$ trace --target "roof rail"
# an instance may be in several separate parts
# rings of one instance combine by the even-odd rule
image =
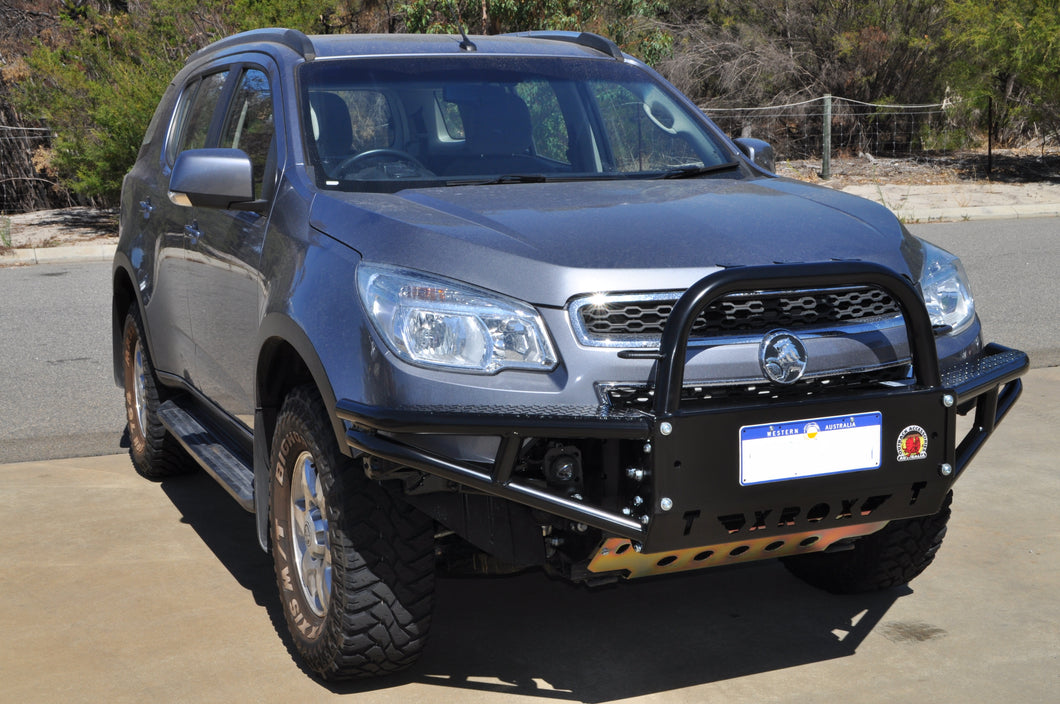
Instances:
[[[511,36],[515,36],[539,39],[545,39],[572,43],[587,47],[608,55],[620,61],[624,60],[624,55],[620,48],[611,40],[600,35],[586,32],[560,31],[529,31],[508,34]]]
[[[316,56],[316,51],[309,37],[302,32],[294,29],[272,28],[263,28],[244,32],[227,37],[210,44],[191,55],[188,59],[188,63],[206,54],[243,45],[263,42],[280,44],[289,48],[301,55],[307,61],[313,61]]]

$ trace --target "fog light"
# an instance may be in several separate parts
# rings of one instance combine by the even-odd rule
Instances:
[[[564,447],[553,447],[546,453],[544,465],[548,482],[568,485],[579,483],[581,479],[580,454],[579,449],[569,446]]]

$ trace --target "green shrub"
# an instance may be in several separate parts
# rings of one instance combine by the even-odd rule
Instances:
[[[22,113],[47,125],[54,136],[45,160],[57,180],[74,192],[112,206],[118,202],[123,177],[134,162],[138,149],[156,106],[167,85],[191,53],[214,40],[241,30],[280,24],[309,31],[319,30],[329,11],[342,4],[339,0],[236,0],[232,2],[192,0],[146,0],[125,11],[100,11],[81,3],[65,3],[68,11],[52,30],[42,33],[36,49],[25,59],[30,70],[16,83],[13,99]]]

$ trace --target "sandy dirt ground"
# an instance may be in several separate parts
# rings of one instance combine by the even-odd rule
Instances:
[[[116,210],[74,207],[9,215],[0,215],[0,228],[4,227],[7,220],[12,249],[74,245],[85,243],[104,244],[117,243],[118,227],[118,216]]]

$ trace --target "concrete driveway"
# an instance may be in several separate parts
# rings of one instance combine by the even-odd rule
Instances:
[[[775,563],[631,583],[596,591],[549,580],[538,572],[507,578],[441,579],[431,643],[419,665],[400,678],[337,688],[318,682],[301,670],[287,650],[269,558],[256,547],[253,520],[204,474],[154,484],[136,476],[125,456],[0,465],[0,534],[4,536],[0,569],[0,700],[15,702],[290,702],[294,701],[429,702],[575,701],[728,702],[1054,702],[1060,687],[1060,481],[1057,474],[1060,367],[1030,372],[1024,397],[959,483],[948,537],[934,565],[909,588],[871,596],[834,597],[804,586]]]

